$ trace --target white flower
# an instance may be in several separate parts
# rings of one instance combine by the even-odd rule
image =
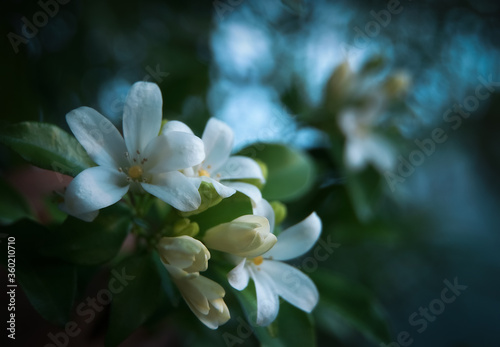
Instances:
[[[287,229],[278,235],[276,245],[260,257],[241,259],[236,267],[228,273],[228,281],[236,290],[242,290],[247,287],[250,277],[254,281],[257,298],[257,325],[267,326],[277,317],[279,310],[279,297],[280,297],[302,310],[310,313],[317,303],[319,298],[317,288],[310,278],[294,267],[280,261],[293,259],[306,253],[315,243],[319,237],[321,230],[321,222],[317,214],[313,213],[301,222]]]
[[[242,156],[230,156],[233,147],[234,139],[234,134],[231,128],[223,122],[212,117],[207,123],[202,136],[205,154],[205,160],[200,164],[187,169],[182,170],[186,175],[197,182],[198,187],[202,181],[211,182],[218,194],[223,198],[228,197],[239,191],[251,198],[255,202],[259,202],[262,197],[260,190],[255,186],[251,184],[242,182],[235,182],[232,180],[245,179],[259,179],[264,183],[264,178],[260,167],[255,161],[250,158]],[[190,128],[178,121],[168,121],[161,132],[166,134],[172,131],[187,132],[185,133],[193,134]]]
[[[113,204],[120,200],[130,188],[136,190],[143,189],[182,211],[189,211],[197,209],[201,201],[197,186],[187,179],[179,170],[199,164],[204,158],[203,145],[202,141],[194,135],[183,132],[172,132],[167,135],[159,135],[162,118],[162,99],[160,90],[156,84],[144,82],[137,82],[132,86],[125,103],[123,118],[123,137],[110,121],[93,109],[86,107],[81,107],[70,112],[66,117],[69,126],[75,136],[98,166],[86,169],[76,176],[66,190],[64,210],[71,214],[87,220],[95,218],[98,210]]]
[[[382,171],[391,170],[394,166],[396,157],[392,146],[385,138],[374,131],[376,124],[377,118],[383,106],[383,101],[376,98],[374,102],[361,111],[354,109],[348,109],[341,113],[338,120],[341,129],[346,137],[346,145],[344,159],[347,167],[354,171],[358,171],[366,167],[367,164],[371,162],[378,170]]]
[[[277,241],[276,236],[271,233],[269,222],[265,217],[253,215],[244,215],[228,223],[221,224],[207,230],[203,239],[204,242],[208,248],[217,250],[242,257],[254,257],[259,256],[269,250]]]
[[[223,288],[217,283],[197,273],[193,273],[189,274],[182,270],[172,265],[164,264],[165,267],[170,274],[173,281],[176,285],[185,301],[191,310],[198,318],[204,324],[211,329],[216,329],[221,325],[227,322],[230,318],[230,313],[223,299],[225,292]]]
[[[189,236],[182,235],[184,236],[172,237],[164,237],[160,239],[158,246],[158,252],[163,263],[171,265],[190,273],[198,272],[207,270],[210,257],[210,253],[203,243]]]

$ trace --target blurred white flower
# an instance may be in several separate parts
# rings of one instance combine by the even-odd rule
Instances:
[[[253,215],[244,215],[228,223],[223,223],[207,230],[203,239],[204,242],[208,248],[217,250],[242,257],[256,257],[268,251],[277,241],[276,236],[271,233],[269,222],[265,217]]]
[[[216,329],[221,325],[227,322],[230,318],[230,313],[223,299],[225,292],[223,288],[217,283],[197,273],[187,273],[175,266],[164,264],[164,265],[188,306],[201,322],[211,329]]]
[[[158,246],[158,252],[163,263],[171,265],[190,273],[198,272],[207,270],[210,257],[210,253],[203,243],[189,236],[182,235],[184,236],[172,237],[164,237],[160,239]]]
[[[368,163],[372,163],[379,171],[384,171],[391,170],[395,164],[396,156],[394,149],[390,142],[381,135],[376,133],[376,123],[382,109],[383,101],[377,101],[361,110],[351,108],[344,111],[339,115],[338,121],[340,128],[346,137],[346,141],[344,157],[345,163],[348,168],[354,171],[362,170]]]
[[[264,178],[260,167],[255,161],[250,158],[242,156],[230,156],[233,147],[234,139],[234,134],[231,128],[223,122],[212,117],[207,123],[202,136],[204,147],[205,158],[202,163],[183,170],[182,171],[196,183],[197,187],[204,181],[211,183],[219,195],[223,198],[228,197],[239,191],[251,198],[255,202],[261,201],[262,197],[260,190],[254,185],[248,183],[232,181],[240,179],[258,179],[264,182]],[[183,123],[178,121],[169,121],[165,125],[162,131],[163,135],[172,132],[182,132],[193,134],[190,128]]]
[[[125,103],[123,118],[123,137],[110,121],[92,108],[81,107],[70,112],[66,117],[69,126],[75,136],[98,166],[86,169],[76,176],[67,188],[63,210],[87,221],[95,218],[99,209],[112,205],[118,201],[131,189],[139,190],[140,187],[181,211],[191,211],[197,209],[201,201],[197,186],[178,171],[199,164],[204,158],[203,142],[196,136],[182,132],[172,132],[167,135],[159,135],[162,118],[162,99],[160,89],[155,83],[137,82],[132,86]]]
[[[276,244],[267,252],[257,257],[239,259],[238,264],[228,275],[228,280],[232,287],[238,290],[242,290],[247,287],[250,277],[254,281],[257,298],[257,325],[267,326],[277,317],[279,310],[279,296],[305,312],[311,312],[318,302],[319,296],[316,286],[310,278],[294,267],[281,261],[289,260],[305,254],[316,242],[321,232],[321,221],[315,212],[311,215],[301,222],[287,229],[278,235]]]

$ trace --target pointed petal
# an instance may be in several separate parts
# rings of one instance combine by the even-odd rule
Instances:
[[[275,216],[274,211],[272,207],[267,200],[263,199],[260,200],[260,201],[256,203],[253,209],[253,213],[256,215],[262,216],[268,219],[270,226],[270,230],[273,234],[274,230],[275,222]]]
[[[287,229],[278,235],[278,240],[275,246],[264,255],[265,259],[271,257],[277,260],[286,260],[295,258],[304,254],[315,244],[319,237],[321,232],[321,221],[315,212],[314,212],[301,222]]]
[[[205,148],[206,157],[203,165],[210,170],[216,170],[226,162],[230,155],[233,146],[234,136],[232,129],[228,125],[221,121],[211,117],[205,128],[202,138]]]
[[[247,183],[239,182],[223,181],[222,183],[227,187],[233,188],[234,189],[242,193],[250,198],[254,203],[259,203],[262,199],[262,195],[260,190],[255,186],[251,184]]]
[[[239,264],[228,273],[228,281],[232,287],[236,289],[241,291],[247,287],[249,280],[249,274],[248,270],[245,266],[246,262],[246,258],[243,258]]]
[[[85,149],[91,158],[99,165],[116,168],[125,166],[127,162],[125,156],[126,148],[125,143],[121,135],[114,125],[109,120],[93,109],[88,107],[81,107],[69,112],[66,116],[67,122],[72,132]]]
[[[123,117],[123,129],[124,137],[129,153],[136,153],[136,151],[142,152],[146,147],[150,141],[158,135],[160,131],[162,118],[162,98],[160,89],[156,84],[147,82],[136,82],[131,88],[126,98],[125,103]]]
[[[261,272],[266,273],[269,277],[273,279],[272,286],[276,293],[291,304],[306,312],[311,312],[316,305],[319,299],[319,293],[313,281],[307,276],[299,270],[287,264],[278,261],[266,260],[261,265]]]
[[[211,183],[216,191],[222,198],[226,198],[231,196],[236,193],[235,189],[225,184],[223,184],[211,178],[202,176],[202,180]]]
[[[148,160],[145,165],[147,172],[156,173],[171,171],[175,171],[190,167],[199,164],[204,158],[203,141],[194,135],[182,132],[173,131],[157,136],[152,140],[144,151],[143,156]]]
[[[228,158],[222,167],[217,170],[217,174],[220,174],[220,179],[238,179],[253,178],[260,179],[263,183],[264,179],[260,166],[252,159],[247,157],[241,156],[233,156]]]
[[[185,124],[182,122],[174,120],[170,121],[168,121],[163,127],[161,131],[162,135],[172,131],[183,132],[191,134],[193,134],[192,130]]]
[[[65,194],[65,206],[68,212],[73,215],[80,215],[95,211],[113,204],[120,200],[128,191],[129,185],[124,174],[114,170],[99,166],[87,169],[78,174],[69,185]]]
[[[273,280],[267,274],[262,271],[258,271],[255,269],[251,269],[252,274],[251,276],[254,281],[257,299],[257,325],[262,326],[267,326],[275,320],[279,311],[279,299],[271,285]]]
[[[194,182],[186,177],[178,171],[173,171],[155,175],[154,174],[151,184],[145,183],[141,183],[142,187],[148,192],[166,202],[175,208],[181,211],[192,211],[197,209],[201,202],[201,198]]]

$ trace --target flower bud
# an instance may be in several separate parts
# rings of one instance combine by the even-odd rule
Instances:
[[[170,237],[164,237],[159,241],[158,249],[162,262],[183,270],[188,273],[204,271],[208,268],[208,261],[210,258],[210,253],[203,243],[189,236]]]
[[[244,215],[228,223],[224,223],[207,230],[203,240],[206,245],[210,248],[242,257],[256,257],[268,251],[277,241],[276,236],[271,233],[269,222],[265,217],[253,215]]]
[[[387,79],[384,86],[386,92],[388,96],[394,98],[404,96],[407,92],[410,86],[411,82],[411,77],[405,72],[398,72]]]
[[[270,204],[272,208],[275,215],[275,225],[278,225],[286,218],[287,214],[287,206],[282,203],[278,201],[274,201],[270,203]]]
[[[188,218],[184,218],[179,220],[174,224],[173,229],[173,233],[176,237],[177,236],[185,235],[193,237],[197,235],[199,232],[199,227],[198,223],[195,222],[191,222]]]
[[[170,274],[172,279],[178,288],[182,296],[191,310],[198,318],[204,324],[211,329],[216,329],[221,325],[227,322],[230,318],[230,313],[223,299],[225,292],[223,288],[217,283],[203,276],[193,276],[185,275],[182,270],[170,265],[164,265]]]
[[[202,181],[198,190],[201,197],[201,203],[198,209],[194,211],[185,212],[181,212],[182,217],[186,217],[198,214],[203,212],[209,208],[214,206],[221,202],[222,198],[217,192],[211,183],[204,181]]]

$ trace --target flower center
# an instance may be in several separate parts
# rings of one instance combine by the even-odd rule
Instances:
[[[128,175],[133,179],[137,179],[141,177],[143,173],[142,167],[138,165],[133,165],[135,166],[131,166],[128,170]]]
[[[255,265],[260,265],[262,264],[264,259],[263,260],[263,256],[259,256],[252,259],[252,260]]]
[[[201,176],[210,177],[210,176],[209,172],[203,169],[200,169],[198,172],[198,174],[201,178]]]

